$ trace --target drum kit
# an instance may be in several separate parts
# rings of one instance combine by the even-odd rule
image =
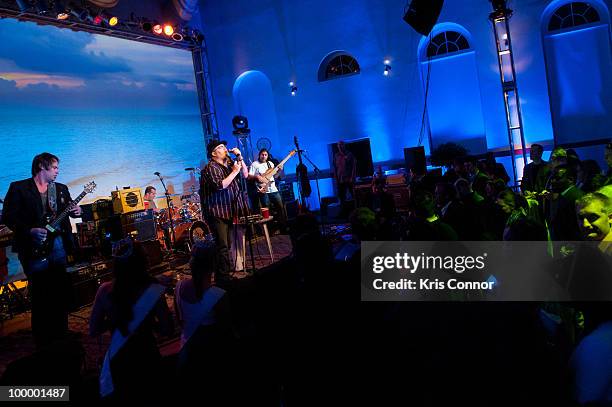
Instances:
[[[202,209],[199,195],[192,185],[190,193],[184,194],[169,194],[170,197],[180,196],[181,204],[177,207],[171,201],[169,207],[161,209],[155,214],[157,229],[157,237],[165,246],[167,250],[177,249],[183,247],[189,250],[200,241],[213,241],[212,232],[202,216]],[[193,174],[200,171],[198,168],[187,168],[184,170],[189,171]],[[172,226],[174,229],[174,235],[177,239],[172,245]]]

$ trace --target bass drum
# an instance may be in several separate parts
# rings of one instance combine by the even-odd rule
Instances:
[[[185,222],[175,226],[175,233],[177,242],[177,246],[187,246],[191,248],[199,242],[204,241],[212,241],[214,240],[210,229],[204,221],[196,221],[192,222]]]
[[[189,230],[189,240],[192,247],[199,242],[212,242],[214,239],[211,231],[208,225],[203,221],[194,221]]]

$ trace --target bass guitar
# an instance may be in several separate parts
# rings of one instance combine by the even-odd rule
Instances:
[[[260,174],[268,181],[260,183],[257,183],[257,188],[258,192],[262,193],[266,193],[268,191],[271,184],[274,180],[274,176],[277,174],[280,169],[292,156],[296,154],[297,150],[295,149],[290,151],[290,152],[279,164],[279,165],[268,169],[264,174]]]
[[[61,233],[60,225],[63,220],[69,215],[71,208],[78,204],[88,193],[92,193],[97,186],[93,180],[84,186],[84,190],[61,212],[54,217],[50,216],[46,217],[43,228],[47,230],[47,235],[45,239],[33,246],[31,254],[32,254],[31,258],[34,263],[44,261],[51,252],[53,250],[55,238]],[[33,264],[34,269],[35,264]]]

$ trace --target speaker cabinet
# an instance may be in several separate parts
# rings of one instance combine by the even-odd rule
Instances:
[[[116,191],[112,191],[112,195],[113,209],[115,214],[121,214],[145,210],[142,194],[140,188],[129,188]]]
[[[412,0],[405,12],[403,19],[419,33],[426,36],[430,33],[437,21],[443,5],[443,0]]]
[[[412,170],[417,174],[426,174],[426,164],[425,151],[423,145],[418,147],[404,148],[404,154],[406,169],[408,171]]]
[[[153,240],[157,238],[155,221],[153,213],[153,210],[149,209],[144,211],[132,212],[122,215],[121,218],[124,235],[135,234],[135,240],[140,242],[144,241]]]
[[[281,195],[282,199],[285,203],[294,201],[295,199],[293,188],[293,183],[289,182],[279,181],[281,182],[277,182],[277,187]]]

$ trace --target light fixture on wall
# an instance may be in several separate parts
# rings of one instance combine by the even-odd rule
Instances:
[[[391,68],[392,70],[390,63],[392,62],[388,59],[385,59],[384,62],[384,70],[383,72],[384,76],[389,76],[391,72]]]
[[[294,82],[292,80],[290,83],[289,81],[290,92],[291,96],[295,96],[297,94],[298,88]]]

